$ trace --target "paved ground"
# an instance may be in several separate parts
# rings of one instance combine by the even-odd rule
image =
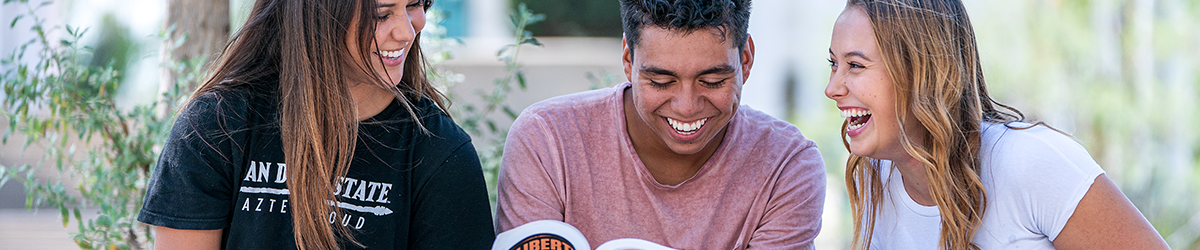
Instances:
[[[69,238],[68,233],[75,230],[77,227],[74,222],[65,227],[55,210],[47,209],[42,209],[36,212],[24,209],[0,209],[0,249],[50,250],[81,249]]]

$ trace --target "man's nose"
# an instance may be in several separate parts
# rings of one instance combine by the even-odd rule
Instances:
[[[703,110],[704,101],[702,96],[696,86],[699,82],[694,84],[684,84],[675,94],[671,102],[674,110],[682,116],[681,118],[696,118],[695,115],[699,114],[701,110]]]

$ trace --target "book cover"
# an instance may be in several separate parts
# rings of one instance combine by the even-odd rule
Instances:
[[[564,222],[552,220],[541,220],[528,223],[498,234],[491,250],[593,250],[585,237],[578,229]],[[675,250],[668,247],[642,239],[630,238],[623,238],[609,241],[597,246],[594,250]]]

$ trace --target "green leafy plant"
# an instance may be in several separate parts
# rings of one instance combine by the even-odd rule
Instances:
[[[482,99],[482,103],[474,104],[468,103],[460,105],[451,113],[460,126],[474,138],[485,176],[492,206],[496,205],[496,188],[498,177],[498,172],[503,152],[503,148],[508,128],[497,125],[501,120],[512,121],[518,116],[519,112],[514,110],[506,101],[510,92],[517,88],[523,91],[527,88],[527,83],[522,66],[518,61],[519,52],[524,45],[543,46],[526,28],[530,25],[545,19],[543,15],[534,13],[523,4],[519,4],[515,10],[510,14],[510,19],[513,26],[513,41],[499,49],[497,53],[498,59],[504,63],[506,75],[493,81],[492,89],[488,92],[478,88],[473,92]],[[450,76],[457,75],[452,72],[440,71],[434,75]],[[500,119],[495,116],[498,112],[504,114]],[[455,95],[451,95],[451,99],[457,99]]]
[[[164,66],[180,74],[174,85],[155,101],[125,109],[118,105],[117,93],[121,72],[115,70],[113,61],[103,66],[92,66],[87,59],[94,53],[93,48],[78,43],[88,29],[68,26],[47,26],[34,12],[50,3],[46,2],[35,4],[25,0],[4,0],[5,8],[17,5],[27,10],[10,21],[10,29],[23,19],[33,22],[29,30],[37,36],[22,44],[0,61],[0,84],[4,97],[0,113],[9,123],[2,140],[5,144],[13,133],[24,136],[24,146],[38,145],[45,149],[44,154],[37,163],[18,166],[0,166],[0,185],[11,178],[22,182],[27,190],[26,207],[35,209],[46,204],[59,210],[65,228],[72,219],[77,222],[78,232],[72,234],[73,239],[82,249],[146,249],[152,240],[148,227],[137,222],[136,215],[141,206],[147,181],[173,120],[172,116],[158,110],[164,105],[178,106],[183,100],[188,82],[200,79],[199,65],[202,60],[171,62]],[[44,180],[36,178],[35,172],[55,170],[59,176]],[[96,209],[98,214],[83,216],[82,209]],[[76,180],[74,187],[67,187],[64,180]],[[68,193],[78,191],[78,196]]]

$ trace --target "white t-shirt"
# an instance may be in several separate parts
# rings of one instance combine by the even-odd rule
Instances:
[[[1082,146],[1069,137],[1043,126],[1022,130],[1011,129],[1002,124],[984,123],[981,141],[981,178],[988,197],[982,224],[973,241],[982,249],[1054,249],[1053,242],[1073,214],[1076,207],[1097,177],[1104,172]],[[900,172],[887,161],[881,161],[882,174],[884,189],[883,200],[880,204],[872,239],[872,249],[938,249],[940,230],[940,215],[936,206],[924,206],[914,202],[905,190]],[[1012,123],[1013,127],[1028,127],[1027,123]]]

